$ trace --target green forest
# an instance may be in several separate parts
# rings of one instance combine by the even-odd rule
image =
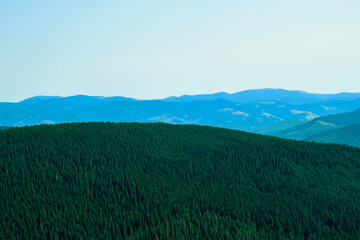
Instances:
[[[241,131],[194,125],[173,125],[157,123],[72,123],[68,124],[42,125],[0,130],[0,190],[1,194],[0,239],[360,239],[360,149],[351,147],[333,144],[310,143],[248,133]]]

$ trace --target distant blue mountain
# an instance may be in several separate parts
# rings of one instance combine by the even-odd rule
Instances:
[[[235,102],[249,102],[269,100],[278,101],[289,104],[297,105],[299,104],[314,103],[322,101],[337,100],[345,100],[350,101],[355,99],[360,98],[360,93],[349,93],[327,94],[319,94],[309,93],[302,91],[297,90],[293,91],[286,90],[282,89],[273,89],[268,88],[264,89],[260,89],[248,90],[235,93],[231,94],[223,92],[212,94],[189,95],[185,95],[178,97],[170,97],[163,100],[171,102],[182,101],[188,101],[209,100],[222,99]]]
[[[30,107],[31,106],[36,106],[44,108],[50,107],[71,108],[96,105],[118,101],[133,101],[136,99],[121,97],[106,97],[96,96],[78,95],[74,95],[76,96],[64,97],[53,96],[49,97],[43,96],[39,96],[23,100],[24,101],[18,102],[21,104],[25,104]]]
[[[48,123],[100,121],[127,122],[162,122],[178,124],[198,124],[260,132],[261,128],[269,132],[269,128],[262,128],[276,124],[276,129],[280,129],[297,124],[294,120],[309,121],[317,117],[353,111],[360,107],[360,98],[354,99],[358,94],[310,94],[299,91],[288,91],[280,89],[264,89],[260,90],[251,90],[234,94],[220,93],[209,95],[192,96],[159,100],[139,100],[121,97],[96,97],[81,95],[66,97],[51,97],[41,96],[27,99],[18,103],[0,103],[0,126],[21,126]],[[320,99],[331,99],[309,103],[310,100],[315,101],[316,97]],[[284,103],[275,99],[285,99]],[[302,105],[300,96],[304,96]],[[291,104],[287,102],[294,102],[297,104]]]
[[[20,102],[23,103],[34,103],[46,100],[53,99],[62,98],[59,96],[37,96],[33,97],[26,99]]]

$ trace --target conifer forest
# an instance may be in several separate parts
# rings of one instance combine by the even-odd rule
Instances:
[[[203,126],[154,123],[69,123],[65,124],[30,126],[0,130],[0,239],[360,239],[360,149],[347,146],[296,141],[226,129]]]

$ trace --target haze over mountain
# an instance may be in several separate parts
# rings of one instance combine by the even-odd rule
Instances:
[[[121,97],[94,97],[82,95],[67,97],[49,97],[43,96],[27,99],[18,103],[0,103],[0,125],[5,126],[20,126],[47,123],[103,121],[124,122],[158,122],[207,125],[252,131],[274,123],[282,123],[287,126],[287,120],[304,120],[308,121],[320,116],[352,111],[360,107],[359,93],[327,94],[310,94],[299,91],[289,91],[281,89],[258,89],[233,94],[219,93],[211,95],[202,95],[189,97],[169,98],[161,100],[139,100]],[[302,100],[301,95],[305,103],[300,104]],[[315,99],[323,99],[316,102]],[[280,98],[283,102],[276,100]],[[298,104],[289,104],[289,102]]]

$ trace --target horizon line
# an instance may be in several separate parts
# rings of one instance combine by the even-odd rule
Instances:
[[[234,92],[227,92],[223,91],[208,93],[189,94],[175,95],[170,96],[163,98],[137,98],[125,96],[118,95],[108,96],[95,95],[81,94],[69,95],[65,96],[55,95],[48,95],[42,94],[29,97],[23,99],[19,101],[9,102],[11,101],[4,101],[0,103],[18,103],[34,98],[44,97],[57,98],[64,98],[80,96],[94,97],[101,98],[106,98],[119,97],[142,101],[142,100],[146,101],[147,100],[162,100],[174,98],[178,98],[186,96],[192,97],[193,96],[213,95],[218,94],[228,94],[230,95],[249,91],[270,90],[282,90],[290,92],[300,92],[308,94],[321,95],[328,95],[349,94],[360,94],[360,92],[345,92],[327,93],[323,93],[309,92],[302,90],[291,90],[283,88],[256,88],[252,89],[248,89]]]

